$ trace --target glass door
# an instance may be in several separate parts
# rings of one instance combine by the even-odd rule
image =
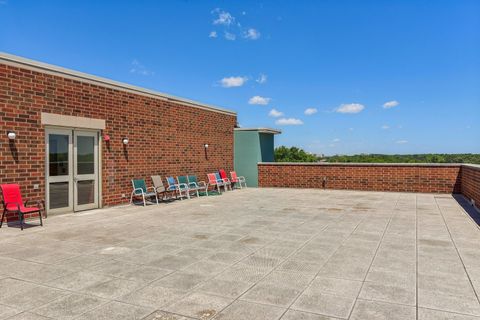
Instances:
[[[74,211],[78,211],[95,208],[98,208],[98,132],[74,130],[74,159],[73,182],[74,188],[73,192],[74,198]]]
[[[73,208],[73,190],[72,171],[73,167],[72,142],[72,130],[50,129],[46,131],[46,151],[47,155],[46,164],[46,175],[47,179],[46,186],[46,198],[48,213],[72,212]]]

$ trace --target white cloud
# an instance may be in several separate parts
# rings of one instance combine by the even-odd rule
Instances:
[[[217,36],[218,36],[216,31],[211,31],[209,34],[209,38],[217,38]]]
[[[212,14],[216,14],[218,16],[217,17],[213,22],[214,25],[221,25],[230,26],[233,22],[234,24],[235,19],[230,13],[222,10],[218,8],[217,8],[212,11]]]
[[[280,117],[284,115],[284,113],[277,110],[273,108],[274,109],[271,109],[268,115],[271,117],[276,117],[274,118]]]
[[[276,120],[275,124],[280,125],[303,125],[303,121],[299,119],[293,118],[281,118],[277,120]]]
[[[387,109],[395,107],[399,105],[399,102],[395,100],[391,100],[393,101],[389,101],[383,104],[383,108]]]
[[[333,138],[333,142],[340,142],[340,139],[339,138],[335,138],[334,140]]]
[[[386,125],[384,125],[380,127],[382,128],[380,129],[386,130],[390,129],[390,126]]]
[[[228,32],[225,32],[224,35],[225,39],[228,40],[232,41],[236,40],[236,35],[232,33]]]
[[[256,80],[257,83],[262,84],[266,83],[267,81],[267,75],[263,74],[260,74],[258,78]]]
[[[318,112],[319,111],[315,108],[307,108],[304,112],[305,115],[312,115]]]
[[[257,30],[253,28],[249,28],[245,33],[244,31],[243,37],[247,39],[254,40],[256,40],[260,38],[260,32]]]
[[[253,96],[253,97],[249,99],[248,103],[254,105],[268,105],[271,99],[269,98],[258,96]]]
[[[142,64],[136,59],[134,59],[131,63],[130,73],[141,74],[139,75],[149,76],[154,74],[155,73],[149,70]]]
[[[365,108],[364,105],[356,103],[352,103],[350,104],[343,104],[338,107],[335,111],[339,113],[346,113],[353,114],[361,112]]]
[[[409,142],[406,140],[399,140],[395,142],[398,144],[405,144]]]
[[[222,87],[227,88],[236,87],[240,87],[244,85],[248,80],[248,78],[246,77],[236,76],[238,77],[231,76],[233,77],[226,77],[220,80]]]

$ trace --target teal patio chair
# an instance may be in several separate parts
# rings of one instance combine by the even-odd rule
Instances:
[[[133,202],[133,198],[136,197],[141,197],[143,201],[143,204],[145,207],[146,203],[146,198],[151,197],[155,197],[157,205],[158,203],[158,198],[157,193],[154,187],[147,187],[144,179],[132,179],[132,184],[133,190],[131,194],[130,204],[134,203]],[[151,191],[149,193],[149,190],[153,190]]]
[[[183,189],[188,195],[188,199],[193,194],[199,197],[198,191],[190,186],[189,184],[188,177],[186,176],[177,176],[177,180],[178,184],[182,190]]]
[[[194,175],[190,175],[186,178],[188,178],[188,184],[191,189],[196,190],[197,194],[197,196],[200,196],[200,194],[206,194],[204,195],[208,196],[207,183],[206,185],[205,181],[198,181],[196,176]]]

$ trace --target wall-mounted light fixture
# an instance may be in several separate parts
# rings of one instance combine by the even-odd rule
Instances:
[[[210,144],[206,143],[204,145],[204,151],[205,159],[208,160],[208,154],[207,152],[209,145]]]
[[[15,140],[16,136],[16,133],[13,131],[8,131],[7,134],[9,140]]]
[[[122,142],[125,146],[126,145],[129,143],[129,139],[126,137],[125,136],[122,140]]]

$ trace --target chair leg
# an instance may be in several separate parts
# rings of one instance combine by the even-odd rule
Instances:
[[[142,193],[143,203],[144,208],[146,205],[145,195]]]
[[[40,225],[41,226],[43,226],[42,215],[41,211],[39,209],[38,215],[39,213]]]
[[[6,211],[6,209],[4,209],[0,223],[0,228],[1,228],[3,224],[4,218]]]
[[[159,204],[158,199],[157,193],[156,195],[155,193],[156,202],[157,206]]]
[[[19,216],[21,229],[23,232],[24,226],[24,218],[22,213],[20,212],[19,211]]]

